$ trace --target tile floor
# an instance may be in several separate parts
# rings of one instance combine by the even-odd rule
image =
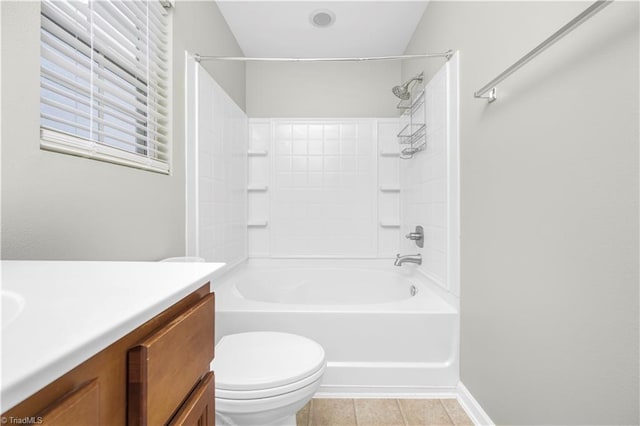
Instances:
[[[473,424],[462,408],[455,399],[328,399],[318,398],[312,400],[297,413],[297,426],[443,426],[447,425],[458,426],[472,426]]]

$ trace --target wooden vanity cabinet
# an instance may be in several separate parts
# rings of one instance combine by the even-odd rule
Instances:
[[[11,417],[22,419],[28,417],[47,425],[76,425],[81,426],[141,424],[151,426],[168,424],[183,425],[195,424],[214,425],[213,407],[215,399],[214,395],[213,374],[209,372],[209,363],[203,360],[208,357],[213,358],[213,337],[214,296],[209,290],[209,282],[201,287],[75,368],[1,415],[7,419]],[[156,423],[154,418],[131,423],[127,405],[131,398],[129,363],[129,353],[148,343],[152,356],[147,372],[162,371],[162,366],[153,363],[170,361],[170,368],[163,369],[170,375],[163,377],[150,378],[145,384],[150,395],[171,395],[170,402],[176,406],[167,405],[162,412],[167,417]],[[188,377],[194,382],[187,386],[186,381],[178,389],[173,381],[179,379],[185,367],[189,372]],[[198,419],[207,421],[198,424]]]
[[[215,425],[215,397],[214,372],[208,372],[178,411],[169,424],[169,426],[187,426],[193,425],[204,426]]]
[[[195,405],[200,402],[188,398],[192,393],[201,390],[201,379],[211,382],[211,378],[205,378],[210,369],[210,364],[214,356],[214,294],[209,294],[161,329],[153,333],[129,351],[128,386],[128,426],[161,425],[167,424],[176,413],[181,410],[183,403]]]
[[[34,419],[33,423],[49,426],[90,425],[95,425],[99,423],[99,389],[97,380],[94,379],[82,385],[76,390],[71,392],[51,405],[38,416]]]

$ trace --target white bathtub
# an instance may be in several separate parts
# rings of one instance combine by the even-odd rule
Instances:
[[[414,271],[413,264],[396,268],[388,262],[352,260],[252,260],[213,282],[212,286],[216,294],[216,339],[231,333],[266,330],[288,332],[306,336],[319,342],[326,350],[328,365],[319,394],[326,396],[399,396],[403,395],[452,396],[459,381],[458,345],[459,318],[454,299],[447,301],[427,279]]]

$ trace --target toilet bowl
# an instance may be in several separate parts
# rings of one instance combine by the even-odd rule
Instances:
[[[215,401],[216,425],[259,426],[296,426],[296,414],[313,396],[319,387],[326,365],[324,349],[313,340],[298,335],[276,332],[249,332],[224,336],[215,346],[215,358],[212,365],[215,376],[216,397]]]

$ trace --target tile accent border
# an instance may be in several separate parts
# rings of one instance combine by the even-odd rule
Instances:
[[[457,389],[457,400],[474,424],[480,426],[495,426],[495,424],[472,395],[462,382],[459,382]]]

